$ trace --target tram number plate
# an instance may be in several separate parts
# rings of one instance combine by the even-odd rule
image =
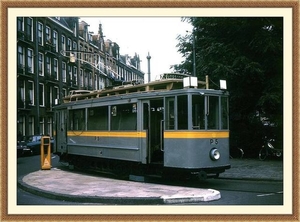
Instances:
[[[218,139],[210,139],[210,144],[218,144]]]

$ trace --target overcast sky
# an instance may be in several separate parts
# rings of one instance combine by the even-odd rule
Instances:
[[[81,17],[81,19],[90,25],[89,30],[97,34],[98,32],[99,23],[103,24],[102,25],[103,34],[105,38],[117,43],[120,47],[120,54],[123,55],[127,54],[132,57],[136,52],[140,57],[141,61],[141,69],[145,74],[145,81],[148,81],[148,63],[146,58],[149,52],[151,57],[150,64],[151,80],[155,80],[155,77],[160,74],[170,72],[170,65],[179,64],[185,59],[177,51],[176,45],[178,44],[177,36],[186,34],[186,30],[191,31],[192,26],[186,22],[182,22],[180,17],[102,17]]]

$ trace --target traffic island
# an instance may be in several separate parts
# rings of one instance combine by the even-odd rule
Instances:
[[[221,199],[221,195],[219,191],[211,189],[192,188],[179,186],[173,186],[149,183],[114,179],[97,176],[86,175],[74,172],[64,171],[53,167],[52,169],[47,171],[41,170],[31,173],[25,176],[18,181],[19,187],[29,192],[50,198],[68,201],[79,202],[84,202],[114,204],[119,204],[123,205],[132,204],[178,204],[204,202]]]

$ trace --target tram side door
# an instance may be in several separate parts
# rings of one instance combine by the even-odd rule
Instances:
[[[147,127],[147,149],[148,163],[159,163],[163,164],[164,159],[163,144],[163,133],[164,127],[163,129],[164,121],[163,123],[164,111],[164,103],[163,99],[154,99],[152,100],[148,100],[150,101],[144,103],[144,129],[146,125]],[[149,113],[145,114],[145,107],[147,107]]]
[[[65,153],[67,150],[67,111],[65,110],[60,110],[56,112],[56,142],[55,140],[56,146],[56,151],[58,152]]]

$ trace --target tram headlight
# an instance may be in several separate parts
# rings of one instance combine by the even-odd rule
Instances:
[[[218,160],[220,157],[220,153],[217,148],[213,148],[212,150],[211,148],[210,154],[210,158],[213,160]]]

